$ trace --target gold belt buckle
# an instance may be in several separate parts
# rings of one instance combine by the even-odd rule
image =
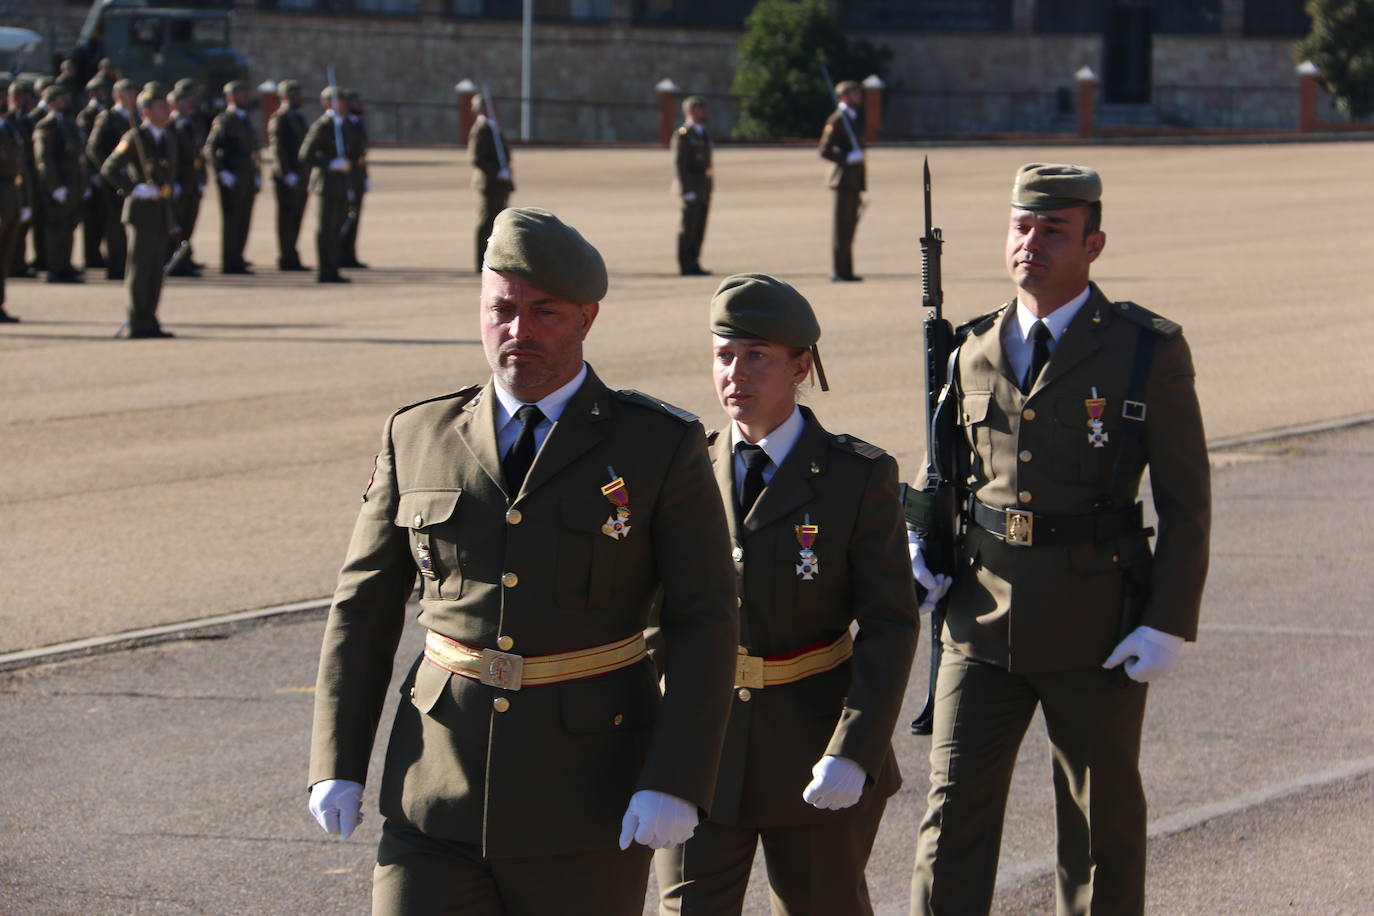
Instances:
[[[745,647],[739,647],[737,657],[735,680],[735,687],[746,687],[752,689],[762,689],[764,685],[764,661],[762,657],[749,656]]]
[[[524,657],[491,649],[483,649],[481,655],[481,671],[480,682],[490,686],[511,690],[521,690]]]
[[[1033,512],[1009,508],[1005,510],[1005,541],[1010,544],[1021,546],[1032,546],[1033,540]]]

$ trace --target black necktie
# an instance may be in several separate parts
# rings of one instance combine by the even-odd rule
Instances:
[[[770,462],[768,455],[760,446],[742,442],[738,444],[739,453],[746,467],[740,503],[740,519],[746,518],[765,486],[763,472]]]
[[[503,471],[506,479],[509,495],[513,498],[519,491],[535,457],[535,427],[545,418],[537,406],[527,404],[517,409],[516,416],[521,425],[518,437],[503,461]]]
[[[1038,320],[1031,326],[1030,339],[1033,345],[1032,359],[1021,385],[1022,394],[1028,394],[1034,385],[1049,358],[1049,341],[1052,335],[1042,320]]]

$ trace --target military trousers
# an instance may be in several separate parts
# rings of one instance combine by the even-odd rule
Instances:
[[[219,195],[221,210],[221,267],[226,270],[235,270],[246,266],[244,255],[249,231],[255,194],[251,176],[247,179],[240,177],[234,188],[227,188],[220,182]]]
[[[836,189],[835,194],[832,236],[832,272],[835,277],[854,277],[852,248],[861,209],[862,192],[856,190]]]
[[[335,277],[339,275],[342,247],[341,231],[347,218],[349,203],[344,196],[331,194],[316,194],[318,216],[316,239],[318,273],[320,277]]]
[[[358,232],[365,193],[355,189],[355,197],[351,204],[353,219],[345,222],[347,229],[342,234],[340,249],[340,263],[344,266],[352,266],[359,263],[356,250]]]
[[[128,256],[125,284],[129,302],[127,316],[129,331],[134,334],[143,334],[160,330],[160,324],[156,316],[163,284],[163,268],[166,260],[169,228],[165,217],[166,207],[161,201],[153,202],[138,202],[134,205],[153,212],[141,214],[137,223],[126,224]]]
[[[1147,687],[1127,680],[1118,671],[1096,668],[1023,675],[966,657],[946,644],[939,673],[930,752],[930,795],[918,842],[911,898],[911,914],[987,914],[991,908],[1006,804],[1018,749],[1038,705],[1043,711],[1052,752],[1057,838],[1057,914],[1143,914],[1146,841],[1146,803],[1137,766]]]
[[[299,179],[294,187],[290,186],[279,176],[273,179],[277,211],[276,223],[279,253],[279,267],[298,266],[300,262],[297,245],[308,197],[308,191],[305,179]]]
[[[833,914],[860,916],[873,913],[864,872],[888,798],[868,787],[857,804],[815,823],[772,827],[748,827],[703,821],[685,844],[655,853],[655,867],[660,896],[660,913],[689,916],[741,914],[756,850],[761,841],[769,880],[771,911],[776,916],[829,916]]]
[[[12,186],[7,188],[0,186],[0,312],[6,301],[5,285],[19,240],[22,226],[18,218],[20,210],[17,193]]]
[[[39,190],[31,196],[31,221],[21,226],[19,233],[19,240],[11,273],[22,272],[28,269],[27,254],[27,238],[31,236],[34,255],[33,265],[36,270],[44,270],[46,265],[45,247],[46,221],[46,214],[48,206],[51,202],[47,194],[39,187],[35,176],[28,176],[33,178],[33,186]]]
[[[82,210],[83,265],[88,269],[104,265],[104,256],[102,252],[102,245],[105,241],[107,226],[107,200],[102,183],[92,182],[89,187],[90,196],[83,199]]]
[[[198,187],[193,186],[188,188],[184,187],[181,195],[174,200],[174,211],[177,217],[177,223],[181,230],[181,238],[188,242],[186,259],[187,263],[191,260],[192,250],[190,243],[201,205],[203,193]]]
[[[484,858],[478,845],[429,836],[404,821],[386,820],[374,870],[372,912],[376,916],[640,916],[643,911],[651,850],[636,843],[627,851],[611,850],[536,857]]]
[[[477,217],[477,224],[475,236],[476,250],[475,271],[481,273],[487,244],[493,229],[495,217],[508,205],[509,193],[481,194]]]
[[[124,279],[128,253],[126,236],[122,216],[123,200],[110,186],[102,184],[101,188],[96,192],[103,197],[104,235],[106,246],[106,275],[108,279]]]
[[[684,272],[700,269],[699,261],[709,209],[710,195],[699,193],[695,201],[681,201],[680,227],[678,237],[678,258],[680,270]]]
[[[74,242],[76,221],[79,213],[80,197],[69,195],[65,203],[60,204],[52,200],[47,201],[44,218],[44,245],[41,255],[42,263],[50,275],[67,273],[73,270],[71,256]]]

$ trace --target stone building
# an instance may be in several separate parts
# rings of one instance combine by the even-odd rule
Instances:
[[[1307,27],[1302,0],[835,0],[832,4],[849,35],[892,48],[882,136],[891,140],[1011,133],[1073,133],[1076,71],[1088,66],[1099,76],[1097,123],[1198,128],[1291,129],[1297,127],[1297,82],[1291,48]],[[459,126],[454,85],[465,78],[491,87],[508,135],[521,135],[522,0],[160,0],[156,5],[233,5],[232,42],[248,60],[254,83],[293,76],[313,95],[333,64],[341,83],[359,88],[368,100],[373,137],[401,142],[456,142]],[[716,133],[727,135],[737,103],[730,93],[738,38],[752,0],[533,0],[530,138],[536,141],[652,142],[658,135],[658,103],[654,87],[663,77],[711,101]],[[89,0],[0,0],[2,24],[27,26],[47,35],[56,50],[70,46],[89,7]]]

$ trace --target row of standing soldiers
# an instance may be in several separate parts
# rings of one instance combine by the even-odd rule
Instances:
[[[40,92],[28,80],[14,80],[0,96],[0,265],[0,321],[18,320],[4,311],[4,275],[32,277],[45,270],[50,283],[79,283],[83,276],[71,263],[76,224],[82,223],[86,269],[104,268],[109,279],[125,280],[130,295],[128,328],[132,337],[164,336],[155,317],[164,265],[172,275],[198,276],[203,266],[192,259],[189,242],[208,182],[218,184],[221,209],[221,270],[228,275],[252,273],[244,254],[254,200],[261,186],[261,145],[248,113],[250,89],[238,80],[224,86],[225,108],[212,122],[194,81],[181,80],[169,94],[154,82],[143,87],[99,74],[87,84],[88,103],[77,113],[67,85],[52,82]],[[361,96],[350,90],[327,89],[322,96],[326,112],[310,126],[302,113],[300,86],[289,79],[278,86],[285,103],[272,117],[268,129],[274,156],[272,171],[278,207],[279,269],[305,270],[295,249],[309,192],[319,197],[320,226],[317,239],[320,282],[346,282],[339,267],[365,267],[356,256],[357,216],[370,185],[366,165],[367,138]],[[167,195],[157,212],[163,228],[129,222],[145,208],[129,204],[132,185],[146,183]],[[115,168],[129,178],[128,187],[106,168],[123,142],[127,154]],[[149,130],[148,113],[160,101],[168,116]],[[31,228],[35,258],[27,262],[25,237]],[[130,241],[140,228],[146,238],[136,254]],[[139,149],[158,153],[140,158]]]

